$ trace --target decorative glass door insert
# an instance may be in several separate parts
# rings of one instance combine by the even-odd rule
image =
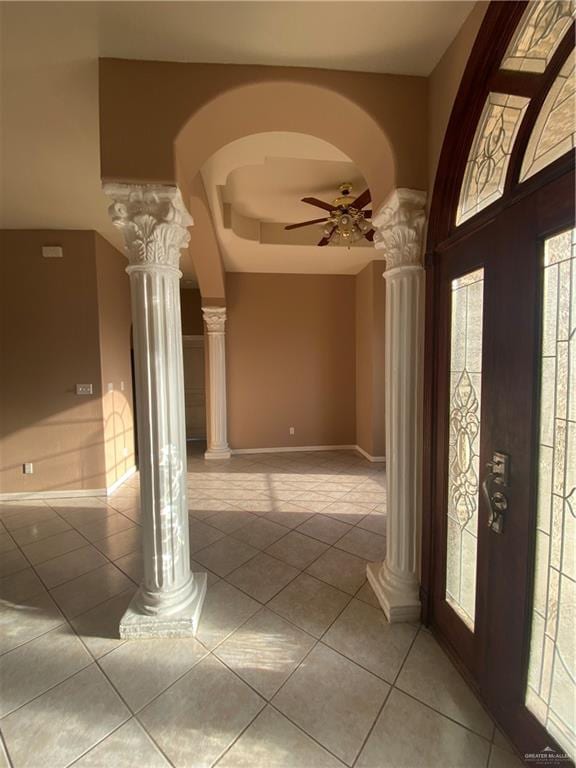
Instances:
[[[573,759],[576,753],[576,482],[576,229],[548,239],[545,243],[543,273],[543,323],[541,353],[541,383],[537,519],[534,590],[530,651],[526,697],[526,706]]]
[[[474,630],[476,586],[478,529],[480,424],[481,408],[482,345],[484,269],[479,269],[451,281],[451,325],[449,409],[448,490],[447,516],[446,600],[470,630]]]

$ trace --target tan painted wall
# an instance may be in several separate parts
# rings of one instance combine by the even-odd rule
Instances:
[[[199,290],[194,288],[181,289],[181,305],[182,331],[183,335],[204,335],[204,324],[202,312],[202,299]]]
[[[231,448],[355,444],[355,281],[353,276],[345,276],[227,273],[228,314],[227,339],[229,437]],[[295,427],[295,436],[289,436],[289,426]]]
[[[0,441],[0,486],[2,492],[11,492],[92,489],[105,487],[106,477],[103,444],[101,386],[94,233],[87,231],[38,231],[4,231],[0,233],[0,310],[1,314]],[[41,254],[41,245],[61,245],[65,251],[63,259],[44,259]],[[76,383],[93,383],[93,396],[76,396]],[[24,475],[21,468],[24,462],[34,462],[34,475]]]
[[[0,464],[0,493],[104,489],[123,474],[134,462],[130,360],[130,311],[128,277],[125,272],[125,258],[93,231],[23,230],[0,231]],[[61,245],[64,255],[62,259],[44,259],[41,253],[41,245]],[[77,396],[74,388],[77,383],[92,383],[93,396]],[[34,474],[24,476],[21,465],[26,462],[34,463]],[[114,385],[112,393],[107,391],[109,381]],[[124,392],[119,388],[122,381],[126,384]]]
[[[99,326],[103,425],[107,488],[118,480],[135,464],[133,416],[132,377],[130,354],[131,338],[131,311],[129,278],[125,270],[127,259],[98,234],[94,232],[97,283],[98,321]]]
[[[375,261],[365,267],[356,277],[356,439],[356,443],[373,457],[385,457],[385,373],[384,369],[385,353],[385,284],[382,274],[385,268],[385,261]]]
[[[428,79],[428,182],[427,187],[429,194],[428,201],[430,202],[441,149],[452,109],[469,56],[489,3],[482,1],[477,3],[461,28],[456,37],[443,56]]]

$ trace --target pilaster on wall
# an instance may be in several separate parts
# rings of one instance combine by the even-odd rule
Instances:
[[[421,542],[422,403],[424,289],[424,272],[422,258],[426,194],[420,191],[397,189],[373,220],[376,232],[374,242],[386,258],[386,399],[387,519],[386,559],[381,563],[370,563],[366,574],[389,621],[407,621],[420,619],[419,581]]]
[[[205,455],[205,459],[228,459],[232,455],[228,444],[227,425],[227,391],[225,334],[226,314],[226,307],[202,307],[207,333],[209,402],[207,431],[208,445]]]

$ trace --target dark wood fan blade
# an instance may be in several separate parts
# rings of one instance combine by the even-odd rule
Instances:
[[[366,189],[360,196],[356,198],[353,204],[353,207],[360,210],[364,207],[371,202],[371,197],[370,190]]]
[[[334,206],[328,203],[312,197],[305,197],[301,201],[307,203],[331,212],[335,210]]]
[[[328,218],[318,218],[320,219],[311,220],[304,222],[299,223],[285,226],[285,230],[291,230],[323,222],[328,221]]]
[[[329,243],[336,228],[335,226],[328,237],[324,237],[319,241],[318,246],[325,246]]]
[[[372,229],[365,233],[364,237],[369,241],[373,243],[375,231]]]
[[[370,219],[372,216],[372,210],[364,210],[363,213],[365,218],[366,218]]]

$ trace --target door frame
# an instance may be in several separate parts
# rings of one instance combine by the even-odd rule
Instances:
[[[205,434],[203,437],[191,438],[186,437],[186,442],[206,442],[207,438],[207,393],[206,378],[207,374],[206,369],[206,356],[207,342],[204,334],[182,334],[182,340],[183,350],[185,347],[202,348],[204,352],[204,403],[205,425]],[[186,383],[184,380],[184,393],[186,389]]]
[[[566,154],[521,184],[518,180],[523,156],[535,122],[550,88],[574,46],[574,22],[565,35],[544,74],[534,77],[520,73],[499,71],[500,64],[528,2],[492,2],[488,8],[464,72],[445,136],[434,187],[430,213],[425,254],[426,284],[423,435],[424,440],[421,586],[422,618],[432,629],[472,688],[483,698],[468,665],[436,624],[434,586],[436,570],[442,566],[443,527],[437,525],[438,506],[443,496],[437,480],[438,452],[443,448],[437,444],[438,429],[442,422],[443,409],[437,361],[444,345],[441,309],[441,257],[446,250],[464,243],[474,234],[480,235],[479,230],[490,227],[505,210],[556,181],[570,184],[575,165],[574,151]],[[531,97],[510,158],[504,192],[499,199],[456,228],[455,216],[468,155],[485,102],[490,91]],[[547,217],[545,194],[541,195],[543,220]],[[528,645],[525,638],[523,653]]]

